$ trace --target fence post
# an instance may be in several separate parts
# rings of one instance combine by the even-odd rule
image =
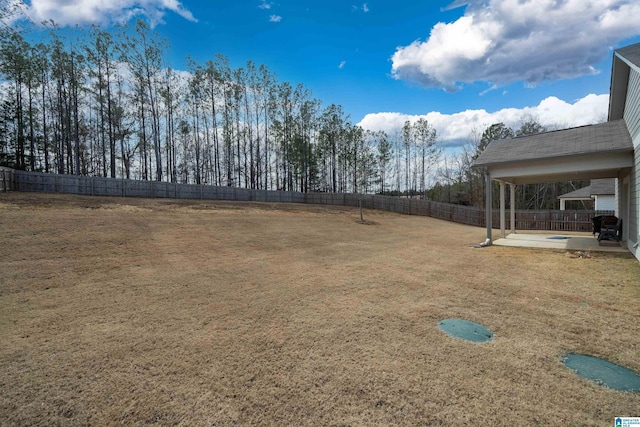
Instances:
[[[551,212],[548,211],[546,214],[547,218],[547,230],[553,231],[552,230],[552,223]]]

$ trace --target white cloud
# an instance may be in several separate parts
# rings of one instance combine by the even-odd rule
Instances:
[[[163,22],[163,18],[167,11],[176,13],[186,19],[194,22],[198,22],[190,11],[185,8],[178,0],[32,0],[27,13],[34,22],[53,20],[58,24],[62,26],[88,23],[93,24],[102,24],[112,22],[124,22],[136,16],[146,16],[152,27]]]
[[[360,6],[356,5],[352,5],[352,12],[356,13],[357,12],[361,11],[365,13],[368,13],[370,10],[367,4],[368,3],[364,3]]]
[[[474,130],[481,132],[492,124],[502,122],[513,128],[518,128],[524,119],[532,117],[549,129],[553,129],[579,126],[601,122],[605,119],[608,110],[609,94],[600,95],[590,94],[571,104],[556,97],[549,97],[543,100],[536,106],[519,109],[515,108],[506,108],[491,113],[483,109],[477,110],[468,110],[452,114],[444,114],[437,112],[430,112],[424,115],[409,115],[400,113],[388,112],[367,114],[357,125],[373,131],[383,130],[391,134],[401,129],[405,121],[415,121],[423,117],[436,129],[439,139],[444,145],[451,146],[461,145],[465,143]]]
[[[640,14],[640,3],[636,0],[468,0],[464,15],[454,22],[436,24],[425,41],[417,40],[407,46],[398,47],[392,58],[392,72],[395,78],[414,81],[428,87],[441,87],[448,91],[460,90],[460,84],[478,81],[488,81],[498,85],[522,80],[529,86],[545,80],[553,80],[597,73],[593,66],[610,54],[609,48],[620,40],[640,34],[637,18]],[[457,1],[451,7],[464,6],[463,2]]]
[[[338,66],[339,69],[343,69],[346,64],[346,61],[341,61],[339,65]]]
[[[273,22],[276,23],[281,22],[282,18],[282,16],[276,15],[270,15],[269,20],[269,22]]]
[[[273,3],[270,3],[265,0],[262,0],[262,3],[258,6],[260,9],[267,10],[271,9]]]

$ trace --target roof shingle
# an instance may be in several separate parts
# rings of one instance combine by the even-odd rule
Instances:
[[[623,57],[636,66],[640,68],[640,43],[631,45],[615,50],[616,53]]]
[[[568,193],[563,194],[557,197],[558,199],[567,198],[571,198],[590,199],[591,193],[591,185],[584,187],[573,191]]]
[[[565,198],[578,198],[589,199],[593,195],[615,195],[615,179],[608,179],[595,179],[591,180],[590,185],[573,191],[568,193],[563,194],[557,197],[558,199]]]
[[[590,187],[591,187],[591,191],[590,195],[615,195],[615,179],[592,179]]]
[[[473,164],[477,167],[512,162],[555,158],[578,155],[612,152],[633,152],[633,144],[627,126],[623,120],[617,120],[600,124],[584,126],[573,128],[508,139],[492,141],[479,156]]]

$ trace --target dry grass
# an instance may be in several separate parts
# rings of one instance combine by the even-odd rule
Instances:
[[[352,425],[611,425],[615,416],[640,415],[640,394],[613,391],[579,378],[560,363],[565,352],[592,353],[640,372],[640,264],[629,256],[592,253],[590,258],[573,258],[561,252],[500,247],[473,249],[467,246],[483,240],[484,230],[427,218],[365,211],[366,224],[359,224],[358,209],[311,206],[79,197],[9,193],[0,195],[0,425]],[[495,333],[495,340],[481,345],[450,338],[436,327],[439,320],[458,316],[484,324]]]

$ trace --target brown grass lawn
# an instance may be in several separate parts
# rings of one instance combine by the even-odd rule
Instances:
[[[360,224],[357,209],[318,206],[104,198],[8,193],[0,196],[0,425],[183,425],[372,426],[403,425],[533,425],[594,426],[613,425],[614,416],[640,416],[640,394],[613,391],[578,377],[560,362],[567,351],[598,355],[640,373],[640,263],[628,255],[594,254],[592,259],[571,258],[565,252],[499,247],[473,249],[468,246],[484,240],[484,230],[423,217],[365,210],[366,225]],[[450,338],[436,326],[441,319],[459,317],[482,323],[495,333],[495,340],[481,345]]]

